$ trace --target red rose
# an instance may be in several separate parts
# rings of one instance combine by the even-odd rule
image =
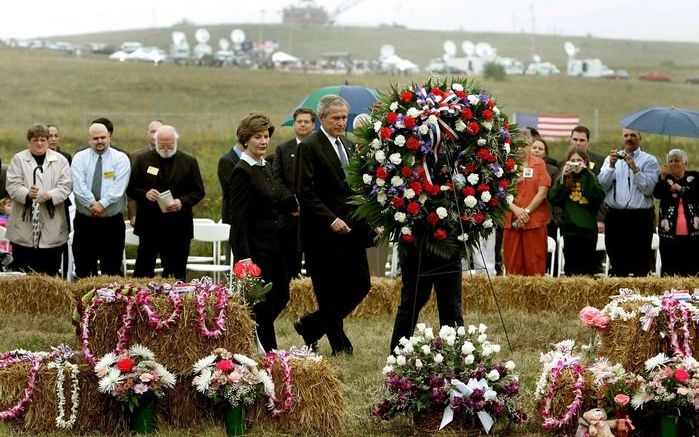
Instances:
[[[461,112],[462,118],[467,121],[468,121],[473,118],[473,116],[472,112],[469,108],[465,108],[461,110]]]
[[[488,184],[482,183],[477,186],[477,190],[480,194],[480,192],[489,191],[489,187]]]
[[[403,234],[402,237],[403,241],[409,244],[414,242],[414,236],[411,234]]]
[[[482,115],[485,120],[489,121],[491,120],[493,116],[493,112],[491,110],[487,110],[487,109],[482,111]]]
[[[400,96],[401,101],[408,103],[413,99],[413,93],[410,91],[406,90],[401,93]]]
[[[413,117],[408,116],[404,118],[404,124],[407,129],[411,129],[415,126],[416,122],[415,118]]]
[[[386,116],[386,120],[389,124],[393,124],[396,123],[398,117],[396,113],[394,112],[389,112]]]
[[[386,139],[390,138],[392,134],[392,130],[388,127],[384,127],[382,128],[381,128],[379,133],[381,138]]]
[[[479,133],[480,129],[479,124],[476,122],[470,122],[467,124],[467,128],[469,132],[473,135],[477,135]]]
[[[217,362],[215,367],[219,370],[226,372],[230,372],[233,368],[234,367],[232,361],[228,359],[224,359]]]
[[[689,373],[684,369],[682,368],[678,368],[675,372],[674,376],[677,381],[681,383],[683,383],[687,381],[689,377]]]
[[[479,212],[473,215],[473,221],[474,219],[475,223],[480,224],[484,222],[485,220],[485,216],[484,214]]]
[[[393,197],[391,202],[393,206],[393,207],[397,209],[402,207],[403,206],[405,202],[403,198],[395,197]]]
[[[423,191],[423,187],[420,182],[416,181],[415,181],[410,184],[410,189],[412,189],[415,193],[415,195],[419,195]]]
[[[447,238],[447,232],[443,229],[440,228],[436,230],[433,235],[436,240],[441,241]]]
[[[413,214],[417,214],[419,211],[420,207],[419,203],[415,202],[410,202],[406,208],[408,213]]]
[[[407,140],[405,144],[405,147],[409,150],[415,150],[419,149],[420,145],[420,142],[416,138],[411,136]]]
[[[497,197],[493,197],[488,203],[490,206],[495,207],[499,205],[500,201]]]
[[[388,172],[385,167],[381,166],[382,167],[378,167],[376,171],[376,177],[380,179],[384,179],[385,180],[388,176]]]
[[[428,213],[426,219],[430,225],[435,226],[438,222],[439,224],[440,219],[436,212],[433,211],[433,212]]]
[[[512,158],[508,158],[505,163],[505,168],[507,171],[511,171],[513,170],[515,166],[515,162]]]
[[[405,178],[412,176],[413,172],[412,168],[408,167],[403,167],[401,170],[401,175]]]
[[[473,186],[467,185],[469,186],[465,186],[462,190],[463,195],[464,193],[464,196],[474,196],[475,194],[475,190]]]
[[[499,187],[503,189],[507,189],[509,185],[508,181],[506,180],[501,180],[499,183]]]
[[[135,365],[135,361],[130,358],[126,358],[119,360],[116,365],[119,370],[123,372],[128,372],[132,371]]]
[[[254,277],[259,277],[261,274],[261,268],[257,265],[254,263],[248,263],[247,266],[247,274]]]

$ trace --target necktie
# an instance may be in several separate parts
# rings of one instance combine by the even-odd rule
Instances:
[[[93,177],[92,186],[91,190],[94,196],[96,201],[99,201],[101,196],[102,172],[102,156],[100,155],[97,161]]]
[[[335,144],[339,157],[342,166],[345,166],[348,162],[348,160],[343,146],[338,138],[337,140],[336,138]]]

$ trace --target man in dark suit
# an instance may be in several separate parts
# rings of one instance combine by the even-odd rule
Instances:
[[[221,214],[222,222],[230,224],[232,212],[230,208],[231,203],[230,198],[231,184],[233,169],[237,164],[243,151],[243,150],[237,142],[233,147],[220,158],[218,164],[218,178],[221,186],[222,196]]]
[[[295,328],[307,344],[311,344],[326,334],[334,355],[340,353],[352,353],[353,347],[343,328],[343,319],[354,310],[368,293],[370,288],[369,268],[365,249],[369,240],[369,233],[365,225],[352,218],[353,209],[347,203],[351,191],[346,179],[346,165],[353,153],[342,136],[346,129],[349,106],[345,100],[336,95],[326,95],[318,103],[318,112],[321,128],[298,145],[297,195],[301,208],[302,239],[308,270],[310,274],[319,310],[305,315],[295,323]]]
[[[274,177],[285,186],[291,193],[295,195],[296,168],[298,144],[312,134],[315,123],[315,113],[313,109],[304,107],[295,109],[293,116],[293,126],[295,138],[277,146],[273,163],[273,169]],[[301,251],[299,245],[298,216],[289,216],[284,224],[284,234],[288,239],[285,246],[288,250],[287,257],[287,267],[291,278],[298,276],[301,271]]]
[[[147,134],[147,143],[145,148],[128,156],[132,165],[133,165],[135,159],[139,154],[147,152],[151,150],[155,150],[155,135],[158,129],[163,123],[161,120],[155,119],[149,122],[146,132]],[[135,225],[137,209],[135,199],[127,198],[127,205],[128,215],[131,226]]]
[[[127,194],[137,202],[138,219],[135,224],[134,232],[140,239],[134,273],[135,277],[153,277],[156,258],[160,255],[163,268],[163,277],[170,276],[183,281],[186,275],[186,262],[189,255],[190,243],[193,236],[193,222],[192,207],[204,198],[205,192],[198,164],[195,158],[177,150],[177,133],[172,126],[164,125],[157,129],[155,150],[146,152],[137,156],[132,169]],[[173,200],[162,211],[159,203],[160,195],[169,190]]]

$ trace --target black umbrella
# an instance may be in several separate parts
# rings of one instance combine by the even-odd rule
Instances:
[[[31,214],[33,247],[38,248],[41,235],[40,210],[40,206],[38,196],[32,199],[32,209]],[[43,172],[43,168],[40,166],[36,166],[33,172],[33,186],[36,186],[37,180],[37,170]]]

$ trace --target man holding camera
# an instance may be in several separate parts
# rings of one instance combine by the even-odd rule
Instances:
[[[613,150],[605,160],[599,175],[598,179],[606,193],[605,200],[608,210],[605,221],[605,243],[611,266],[610,276],[648,276],[652,267],[652,257],[651,244],[654,231],[654,209],[653,190],[658,177],[659,165],[656,158],[640,149],[642,137],[640,132],[632,129],[623,129],[623,149]]]

